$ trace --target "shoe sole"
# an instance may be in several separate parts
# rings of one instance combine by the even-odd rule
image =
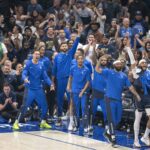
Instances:
[[[115,148],[119,148],[119,145],[113,144],[112,143],[112,147]]]
[[[142,147],[140,146],[141,147],[134,145],[136,144],[133,144],[133,148],[137,148],[140,149]]]

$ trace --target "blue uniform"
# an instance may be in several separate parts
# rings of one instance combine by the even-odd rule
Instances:
[[[54,60],[53,71],[52,70],[53,75],[56,79],[57,85],[57,96],[58,112],[58,116],[61,116],[62,115],[63,107],[63,99],[65,91],[67,94],[67,96],[69,100],[69,95],[66,90],[67,85],[70,72],[71,64],[71,62],[74,57],[74,55],[76,51],[79,41],[79,37],[78,39],[77,37],[73,45],[73,46],[70,50],[69,49],[67,53],[61,52],[56,56]]]
[[[122,111],[122,103],[121,98],[124,87],[130,87],[131,85],[131,84],[126,75],[126,74],[120,71],[121,72],[114,71],[116,70],[107,69],[103,69],[102,73],[106,78],[106,98],[107,96],[106,101],[108,97],[110,105],[111,111],[111,113],[114,125],[116,125],[121,121]]]
[[[92,81],[92,91],[93,107],[93,115],[94,117],[97,111],[97,106],[100,105],[103,113],[104,119],[105,122],[106,120],[106,108],[104,98],[106,87],[106,79],[103,75],[98,73],[99,72],[94,71],[94,77]]]
[[[32,60],[29,60],[26,64],[24,70],[23,68],[22,77],[23,80],[28,79],[30,83],[29,82],[28,87],[27,98],[25,104],[26,108],[30,106],[32,104],[33,100],[37,100],[36,101],[38,105],[40,109],[41,107],[41,118],[44,119],[46,118],[47,110],[47,106],[45,94],[43,90],[43,82],[41,81],[45,80],[43,81],[49,85],[49,86],[51,85],[51,81],[48,76],[42,63],[38,62],[38,64],[33,64]]]
[[[87,97],[87,93],[85,92],[81,98],[79,98],[79,95],[81,91],[84,87],[87,82],[91,80],[90,73],[87,67],[83,66],[84,67],[80,68],[76,65],[77,66],[73,66],[70,71],[70,77],[72,77],[72,88],[71,86],[73,97],[73,101],[75,108],[77,117],[79,118],[80,114],[80,107],[81,105],[82,115],[83,116],[84,116],[86,112]]]
[[[39,62],[43,63],[43,67],[44,66],[46,71],[48,72],[52,72],[52,64],[48,57],[44,56],[42,57],[40,57]]]
[[[50,75],[52,74],[52,64],[48,57],[44,56],[42,57],[40,57],[39,62],[42,63],[45,69],[49,76]],[[33,59],[33,56],[32,56],[28,59],[31,60]]]
[[[93,70],[92,72],[93,68],[92,70],[92,66],[91,62],[90,62],[87,60],[85,58],[83,64],[88,68],[91,74],[92,74]],[[73,59],[71,63],[71,66],[77,65],[77,60],[75,59]]]

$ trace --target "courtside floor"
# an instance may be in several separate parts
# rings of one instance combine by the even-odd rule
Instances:
[[[110,144],[103,142],[102,142],[88,138],[75,135],[68,133],[61,132],[59,131],[50,130],[48,131],[44,131],[26,132],[22,132],[6,133],[2,134],[0,140],[0,149],[3,150],[47,150],[105,150],[111,150],[113,149]],[[118,149],[126,150],[130,148],[119,147]]]
[[[108,143],[106,141],[102,134],[104,130],[103,128],[99,127],[94,127],[93,135],[94,136],[90,137],[86,134],[82,136],[78,133],[80,132],[68,133],[66,124],[64,123],[62,127],[57,127],[53,124],[51,130],[41,130],[40,131],[38,122],[29,122],[25,124],[19,124],[21,125],[21,129],[22,130],[13,132],[12,127],[13,126],[4,123],[0,123],[0,150],[115,150],[113,149],[120,150],[128,150],[133,149],[132,147],[133,141],[133,137],[129,138],[128,137],[126,133],[120,132],[117,131],[117,138],[118,148],[114,148]],[[144,147],[140,150],[150,150],[150,148],[146,147]]]

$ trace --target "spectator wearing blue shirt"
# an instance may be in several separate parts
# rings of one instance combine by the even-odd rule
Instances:
[[[22,113],[24,114],[24,113],[29,106],[31,106],[32,103],[35,99],[41,109],[41,116],[42,122],[41,120],[40,128],[46,128],[48,129],[52,127],[50,125],[46,123],[45,118],[46,120],[47,110],[47,106],[45,94],[43,90],[43,86],[42,82],[43,80],[50,86],[51,90],[54,90],[54,86],[51,83],[51,81],[46,72],[44,67],[42,63],[39,62],[40,55],[39,51],[35,50],[33,54],[33,59],[28,61],[27,62],[24,69],[23,68],[22,78],[27,86],[28,86],[26,102],[25,103],[24,109],[22,109]],[[19,120],[17,119],[14,124],[13,127],[14,130],[19,130],[19,123],[18,125]]]
[[[123,21],[123,25],[120,29],[120,33],[119,31],[120,37],[124,37],[127,36],[131,38],[133,36],[133,32],[131,27],[129,26],[130,24],[130,20],[128,18],[124,18]]]
[[[60,29],[64,30],[66,38],[69,39],[70,39],[70,34],[71,34],[69,29],[66,28],[66,21],[62,20],[61,19],[58,23],[58,25],[56,25],[55,29],[58,30],[62,30]]]
[[[143,19],[142,12],[140,11],[136,11],[135,16],[135,18],[131,21],[131,25],[133,32],[134,37],[135,35],[139,35],[140,40],[141,39],[145,36],[147,31],[148,31],[148,23]],[[139,42],[137,40],[136,45],[136,46],[139,50],[139,47],[141,49],[142,48]]]
[[[38,1],[36,0],[30,0],[30,4],[28,6],[27,10],[28,16],[29,14],[30,16],[35,9],[37,12],[42,12],[43,10],[42,6],[36,2]]]
[[[142,12],[140,11],[136,11],[135,16],[135,18],[131,21],[131,25],[133,30],[134,35],[137,34],[139,34],[140,37],[142,37],[147,34],[146,33],[148,30],[148,26],[147,22],[143,19]]]
[[[79,122],[80,114],[82,114],[82,118],[85,118],[87,111],[86,113],[87,103],[87,91],[90,84],[91,79],[89,70],[88,69],[83,63],[84,59],[84,56],[82,55],[78,55],[77,58],[77,65],[72,66],[71,71],[70,69],[70,74],[68,83],[67,90],[72,93],[73,99],[73,104],[75,109],[75,113],[78,120]],[[80,113],[80,109],[81,107],[81,111]]]
[[[110,42],[109,44],[109,35],[108,34],[104,34],[101,44],[98,46],[98,49],[102,49],[100,50],[104,51],[105,54],[110,54],[115,60],[118,56],[118,53],[115,48]]]
[[[61,119],[63,108],[63,102],[64,94],[67,93],[66,90],[67,85],[70,71],[71,66],[71,62],[74,57],[74,55],[76,51],[79,41],[79,37],[77,37],[71,49],[68,50],[68,47],[67,43],[61,43],[60,47],[60,51],[61,51],[54,59],[53,72],[52,70],[53,78],[53,83],[55,78],[56,78],[56,80],[57,86],[56,84],[57,90],[57,97],[58,113],[58,121],[56,125],[59,126],[61,125]],[[69,94],[67,94],[68,100],[69,98]]]
[[[140,97],[133,87],[127,77],[126,74],[121,71],[122,69],[122,64],[120,60],[116,60],[113,64],[114,65],[114,69],[103,69],[99,67],[100,65],[100,59],[96,66],[96,71],[103,74],[106,79],[106,98],[105,96],[106,107],[107,117],[109,128],[104,134],[104,135],[114,146],[116,143],[115,134],[114,130],[114,126],[115,126],[121,121],[122,113],[122,102],[121,100],[122,94],[124,87],[128,87],[131,92],[135,95],[139,102],[141,99]]]
[[[130,26],[130,22],[129,18],[124,18],[123,21],[123,26],[122,27],[118,26],[117,27],[117,31],[115,36],[117,40],[117,38],[118,36],[123,38],[124,37],[128,37],[129,38],[131,43],[130,43],[133,48],[134,40],[133,31],[131,27]]]

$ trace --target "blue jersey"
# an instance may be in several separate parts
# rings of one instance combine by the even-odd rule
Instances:
[[[28,86],[30,89],[34,89],[35,90],[39,89],[43,87],[43,79],[44,81],[44,82],[48,84],[49,86],[51,85],[51,81],[48,76],[44,67],[42,63],[38,62],[38,64],[33,64],[32,60],[31,60],[27,61],[27,62],[23,70],[22,75],[22,79],[25,80],[27,78],[29,81],[30,82]]]
[[[125,37],[127,33],[128,35],[129,33],[130,42],[132,48],[134,44],[133,31],[131,27],[125,28],[126,27],[121,27],[120,30],[120,37]]]
[[[126,28],[122,27],[120,29],[120,35],[121,37],[125,37],[128,32],[130,39],[133,35],[133,32],[131,27]]]
[[[46,71],[51,73],[52,71],[52,64],[48,57],[44,56],[42,57],[40,57],[39,62],[41,62],[43,65]]]
[[[101,74],[97,73],[99,72],[94,71],[94,76],[92,82],[92,89],[95,89],[102,92],[103,93],[105,93],[106,87],[106,77],[105,77]]]
[[[73,45],[73,46],[67,53],[61,52],[57,55],[56,56],[54,60],[53,71],[53,76],[54,76],[58,79],[63,79],[61,78],[69,77],[70,70],[71,66],[71,62],[74,57],[74,55],[76,51],[79,41],[79,37],[77,38],[76,39]]]
[[[72,92],[75,93],[80,93],[81,91],[84,87],[88,80],[90,82],[91,80],[90,73],[87,67],[83,66],[84,67],[80,68],[76,65],[72,67],[71,68],[70,73],[70,77],[72,77]]]
[[[92,66],[91,62],[87,61],[89,60],[84,59],[84,62],[83,62],[85,66],[89,69],[89,70],[92,75]],[[73,59],[71,63],[71,66],[77,65],[77,60],[75,59]]]
[[[150,71],[149,70],[145,70],[147,71],[142,72],[139,77],[140,80],[142,84],[142,88],[144,92],[144,95],[150,95]]]
[[[39,62],[42,63],[47,73],[50,74],[52,73],[52,64],[48,57],[44,56],[42,57],[40,57]],[[32,60],[33,58],[33,56],[29,57],[29,60]]]
[[[121,72],[118,72],[114,70],[110,69],[104,69],[103,68],[102,73],[106,78],[106,96],[110,98],[116,99],[117,100],[121,100],[122,94],[124,87],[130,87],[131,85],[130,80],[129,82],[128,78],[125,73]]]

